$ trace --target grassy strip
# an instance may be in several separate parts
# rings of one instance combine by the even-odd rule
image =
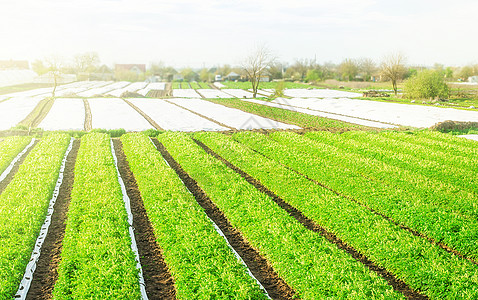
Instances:
[[[372,261],[385,268],[407,283],[413,288],[427,294],[430,298],[466,298],[470,299],[478,296],[478,266],[470,262],[453,255],[421,238],[415,236],[353,201],[337,195],[330,191],[308,180],[304,177],[286,168],[274,160],[268,159],[252,150],[233,141],[229,137],[223,136],[220,141],[215,141],[211,138],[202,140],[224,157],[260,181],[264,185],[302,212],[308,217],[325,227],[354,248],[368,256]],[[260,152],[271,155],[289,165],[292,160],[298,159],[293,155],[278,151],[280,145],[264,136],[249,132],[244,132],[233,135],[237,139]]]
[[[59,277],[54,289],[53,294],[55,299],[140,299],[138,273],[133,253],[130,247],[131,242],[128,231],[127,215],[124,206],[122,193],[118,181],[110,146],[109,135],[97,133],[93,133],[83,136],[75,167],[75,176],[62,251],[62,260],[59,266]]]
[[[4,139],[4,140],[0,142],[0,174],[2,174],[12,161],[30,142],[32,138],[24,136],[14,136],[12,137],[8,137]]]
[[[478,201],[477,188],[474,182],[477,178],[475,172],[462,168],[455,168],[452,162],[459,163],[444,156],[431,160],[433,153],[426,155],[426,149],[418,149],[412,144],[407,148],[408,143],[398,141],[392,146],[388,146],[392,142],[384,137],[382,142],[379,135],[363,133],[358,133],[331,134],[323,132],[313,132],[304,134],[315,142],[305,139],[299,140],[307,145],[300,146],[305,151],[320,156],[323,160],[325,155],[330,160],[351,169],[358,173],[371,177],[386,183],[392,187],[419,195],[422,202],[449,209],[474,218],[478,215]],[[447,170],[463,175],[459,178]],[[415,155],[402,152],[415,150]],[[404,144],[402,148],[398,148],[399,144]],[[409,198],[404,195],[403,199]]]
[[[264,295],[256,284],[231,252],[223,238],[217,233],[201,208],[172,169],[166,164],[161,155],[146,136],[142,134],[127,134],[122,137],[123,146],[128,162],[137,182],[149,219],[153,226],[159,244],[174,279],[178,299],[208,298],[213,297],[217,299],[263,299]]]
[[[168,149],[173,156],[190,175],[198,182],[201,187],[224,213],[230,221],[243,235],[271,264],[279,275],[293,288],[298,292],[300,298],[304,299],[333,298],[400,298],[384,280],[373,273],[344,252],[338,249],[324,238],[313,232],[308,230],[279,207],[271,198],[260,192],[239,175],[214,158],[208,155],[186,135],[177,133],[167,133],[157,137]]]
[[[240,109],[240,110],[278,121],[299,126],[299,127],[323,130],[335,130],[358,129],[362,129],[369,128],[362,126],[326,118],[323,118],[280,108],[272,107],[235,99],[207,99],[207,101],[227,106],[228,107]]]
[[[419,175],[383,163],[375,160],[362,157],[325,144],[313,141],[305,137],[289,133],[272,133],[271,138],[281,144],[274,147],[274,153],[267,153],[268,156],[279,161],[341,194],[351,198],[387,216],[400,223],[432,238],[436,241],[440,241],[462,253],[466,256],[476,260],[478,256],[478,246],[475,242],[478,238],[478,221],[473,217],[461,215],[447,205],[447,201],[454,204],[453,199],[445,199],[445,189],[440,189],[440,183],[424,180],[420,180]],[[459,201],[464,192],[458,196],[454,201]]]
[[[59,171],[63,157],[70,140],[69,136],[61,134],[47,136],[33,149],[19,169],[14,178],[0,196],[0,243],[1,247],[0,256],[0,299],[11,299],[16,291],[24,273],[40,229],[45,219],[49,203],[58,178]]]

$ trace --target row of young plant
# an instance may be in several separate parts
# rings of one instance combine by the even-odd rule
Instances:
[[[243,89],[247,90],[252,88],[252,86],[251,82],[238,82],[226,81],[222,83],[227,87],[224,88],[239,89]],[[302,83],[288,82],[284,82],[284,87],[290,89],[299,89],[310,88],[311,86],[307,84]],[[259,86],[259,89],[275,89],[279,83],[277,82],[261,82]]]
[[[215,204],[225,215],[234,227],[238,229],[247,241],[265,257],[280,277],[295,290],[301,299],[336,298],[344,299],[349,298],[402,298],[403,295],[396,293],[383,279],[334,245],[318,234],[307,229],[295,219],[282,209],[268,196],[257,189],[238,174],[231,170],[223,163],[209,155],[185,134],[175,133],[166,133],[158,136],[158,140],[163,143],[174,158],[190,176],[194,178]],[[295,185],[291,192],[297,188]]]
[[[140,292],[137,269],[134,255],[131,249],[131,241],[128,231],[129,226],[121,189],[118,180],[108,135],[99,133],[91,133],[82,137],[80,147],[75,165],[75,175],[62,249],[61,260],[58,269],[59,276],[54,289],[53,294],[55,299],[140,299]]]
[[[4,139],[4,140],[0,142],[0,174],[2,174],[7,168],[16,156],[31,142],[32,138],[25,136],[11,136],[13,137],[8,137]]]
[[[234,139],[239,140],[242,144],[225,135],[209,133],[200,133],[195,136],[219,154],[255,178],[287,202],[298,209],[306,216],[323,226],[360,252],[366,255],[377,264],[384,267],[415,289],[421,291],[430,297],[438,299],[451,298],[471,299],[478,296],[478,266],[447,252],[439,247],[404,230],[359,204],[347,198],[340,196],[282,165],[292,165],[293,161],[299,160],[301,165],[314,162],[301,160],[299,154],[262,135],[248,132],[234,134]],[[274,157],[275,160],[267,158],[259,153]],[[344,180],[343,185],[349,184]]]
[[[0,256],[0,299],[12,299],[17,290],[30,258],[38,235],[47,213],[47,209],[57,181],[62,160],[70,141],[70,137],[65,134],[53,134],[44,138],[40,143],[35,146],[22,164],[12,180],[0,196],[0,243],[1,247]],[[21,139],[23,143],[29,142]]]
[[[230,107],[239,109],[243,111],[281,122],[296,125],[303,128],[324,129],[361,129],[366,127],[344,122],[327,118],[323,118],[298,112],[296,112],[280,108],[263,105],[240,100],[241,99],[205,99],[208,101]]]
[[[382,151],[378,153],[383,159],[387,160],[392,164],[400,167],[431,178],[454,185],[458,187],[478,194],[478,185],[476,184],[478,179],[476,172],[478,169],[478,163],[473,156],[463,157],[450,157],[450,155],[445,153],[434,153],[428,148],[418,146],[410,142],[401,142],[406,134],[393,132],[379,134],[385,141],[377,141],[370,144],[374,149]],[[419,140],[423,137],[411,135],[413,140]],[[417,150],[412,153],[405,153],[413,150]],[[337,136],[336,139],[343,140]]]
[[[476,141],[471,140],[458,137],[448,134],[442,134],[441,132],[435,131],[422,131],[424,132],[419,132],[419,136],[422,136],[432,140],[437,141],[448,143],[454,145],[455,147],[457,146],[462,147],[469,148],[473,149],[475,154],[477,154],[476,149]]]
[[[178,299],[204,299],[208,298],[223,299],[262,299],[266,297],[230,250],[225,241],[214,228],[202,209],[173,170],[166,163],[149,138],[142,134],[128,134],[122,136],[121,140],[129,165],[138,185],[149,220],[153,226],[158,244],[162,250],[164,258],[173,277]]]
[[[476,172],[466,172],[462,169],[456,169],[452,166],[442,165],[437,161],[430,162],[426,156],[422,157],[417,150],[416,157],[409,154],[399,153],[400,149],[388,150],[386,143],[390,144],[390,141],[372,141],[380,139],[376,134],[353,133],[335,134],[324,132],[309,132],[304,135],[313,140],[313,148],[308,148],[312,142],[308,139],[301,139],[301,142],[309,144],[301,148],[311,151],[330,162],[335,162],[348,168],[353,169],[358,173],[374,178],[390,186],[407,192],[412,192],[419,195],[424,202],[457,212],[461,214],[475,218],[478,214],[478,195],[474,193],[477,177]],[[449,181],[450,174],[435,174],[429,170],[425,172],[421,170],[432,165],[439,166],[441,170],[449,169],[459,171],[463,175],[457,183]],[[447,160],[444,156],[441,161],[445,162]],[[367,165],[367,168],[362,168],[363,164]]]
[[[281,143],[274,146],[274,153],[267,153],[268,156],[275,159],[321,183],[341,194],[354,199],[404,225],[446,244],[467,256],[476,259],[478,255],[478,245],[474,242],[478,237],[478,222],[475,218],[458,214],[446,204],[444,191],[434,191],[440,185],[419,186],[430,182],[425,180],[417,180],[418,175],[397,168],[372,159],[364,158],[296,134],[284,133],[275,133],[270,135],[271,139]],[[288,155],[295,159],[289,159],[280,155]]]

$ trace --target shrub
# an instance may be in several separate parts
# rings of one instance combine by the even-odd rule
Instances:
[[[444,79],[442,72],[434,70],[423,70],[410,78],[405,84],[405,93],[408,98],[428,99],[429,98],[448,98],[449,94],[449,89]]]

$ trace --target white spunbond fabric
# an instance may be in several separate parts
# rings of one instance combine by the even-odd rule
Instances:
[[[327,89],[285,89],[283,94],[289,97],[304,98],[348,98],[361,97],[362,94],[344,91],[331,90]]]
[[[124,87],[131,83],[123,81],[122,81],[118,82],[116,82],[108,84],[104,86],[87,90],[83,92],[76,94],[80,97],[92,97],[98,95],[103,95],[113,90],[119,89]]]
[[[211,222],[213,226],[216,231],[225,241],[227,245],[232,251],[234,255],[242,265],[244,265],[249,275],[252,279],[256,281],[256,282],[263,291],[268,299],[271,299],[267,291],[257,278],[254,276],[245,262],[242,258],[232,246],[229,242],[227,238],[222,231],[212,219],[205,213],[206,218]],[[193,194],[186,185],[180,177],[180,179],[186,188],[187,191],[195,198]],[[171,168],[170,164],[167,162],[165,158],[161,155],[162,158],[165,163]],[[157,149],[156,145],[154,143],[151,138],[152,137],[149,137],[150,141],[156,149]]]
[[[110,95],[116,97],[121,97],[122,94],[126,92],[135,92],[139,90],[143,89],[146,87],[147,83],[143,82],[135,82],[125,87],[113,90],[107,93],[107,95]]]
[[[54,206],[58,197],[60,188],[63,181],[64,172],[66,164],[66,160],[68,155],[72,149],[73,145],[74,138],[70,138],[70,143],[64,156],[59,173],[56,185],[51,199],[49,205],[46,218],[40,230],[40,232],[35,244],[29,263],[28,263],[23,277],[19,286],[19,288],[14,298],[24,300],[22,299],[26,299],[33,277],[34,273],[36,269],[37,263],[41,253],[41,248],[48,233],[48,230],[51,223],[51,218],[54,211]]]
[[[33,110],[43,98],[42,96],[38,96],[34,97],[16,97],[12,98],[0,103],[0,130],[7,130],[15,126],[20,122],[26,118]]]
[[[466,138],[467,139],[471,140],[478,141],[478,134],[471,134],[467,135],[459,135],[458,137]]]
[[[17,161],[19,161],[22,157],[28,150],[28,149],[32,147],[36,140],[35,138],[32,138],[31,142],[15,157],[9,165],[0,176],[0,182],[2,182],[10,173]]]
[[[176,99],[167,100],[179,105],[226,125],[238,129],[300,129],[300,127],[279,122],[241,111],[242,110],[227,107],[204,100],[196,99]]]
[[[201,94],[200,96],[194,89],[173,89],[172,93],[173,97],[184,98],[201,98]]]
[[[222,92],[229,94],[233,97],[240,98],[253,98],[253,93],[240,89],[227,89]]]
[[[38,126],[40,128],[47,130],[84,130],[85,114],[85,110],[84,106],[83,99],[75,98],[59,98],[55,100],[55,101],[47,116],[46,116]]]
[[[162,128],[166,130],[177,131],[184,131],[188,132],[193,131],[224,131],[229,129],[224,127],[177,106],[160,99],[148,99],[130,98],[129,101],[140,109],[145,112]]]
[[[140,261],[139,254],[134,234],[133,219],[133,215],[131,210],[130,199],[126,192],[126,188],[118,168],[118,164],[117,159],[112,140],[110,138],[110,144],[111,150],[114,160],[115,167],[117,172],[118,180],[119,184],[120,184],[123,197],[123,200],[128,218],[129,229],[129,233],[131,241],[131,248],[135,256],[136,264],[136,268],[138,269],[139,281],[141,295],[143,300],[147,300],[148,298],[145,287],[145,283],[142,268]]]
[[[154,129],[150,123],[146,120],[135,110],[127,104],[124,100],[117,98],[92,98],[88,100],[91,111],[92,119],[92,128],[107,129],[118,129],[122,128],[128,131],[141,131],[149,129]]]
[[[201,94],[204,98],[231,98],[231,96],[223,91],[214,89],[198,89],[197,92]]]
[[[303,99],[299,98],[287,99],[280,98],[273,101],[275,103],[286,104],[304,108],[308,108],[325,112],[340,114],[352,117],[362,118],[375,121],[415,127],[430,127],[437,123],[448,120],[459,121],[474,121],[478,120],[478,111],[469,111],[450,108],[445,108],[407,104],[391,103],[375,101],[343,98],[335,99]]]
[[[255,103],[267,106],[280,108],[307,114],[325,118],[333,119],[364,126],[380,128],[397,128],[397,126],[389,124],[367,120],[366,119],[356,118],[338,114],[330,113],[314,110],[293,106],[284,99],[281,103],[277,103],[251,99],[247,99],[246,101]]]

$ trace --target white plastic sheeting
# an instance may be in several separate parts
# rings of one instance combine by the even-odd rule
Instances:
[[[97,95],[103,95],[113,90],[119,89],[124,87],[130,84],[129,82],[121,81],[120,82],[116,82],[100,87],[92,89],[89,89],[83,92],[76,94],[80,97],[93,97]]]
[[[29,113],[33,111],[36,106],[43,98],[41,95],[37,97],[18,97],[12,98],[0,103],[0,130],[7,130],[16,125],[27,117]]]
[[[92,117],[92,128],[109,129],[118,129],[122,128],[128,131],[141,131],[153,128],[141,115],[127,104],[124,100],[117,98],[92,98],[88,100],[90,106]]]
[[[51,109],[45,119],[40,123],[38,127],[47,130],[84,130],[85,115],[85,111],[84,106],[83,99],[75,98],[59,98],[54,100],[55,101]]]
[[[32,83],[37,76],[38,78],[38,76],[34,71],[30,70],[0,70],[0,87],[8,86],[27,83]]]
[[[152,90],[165,90],[166,88],[166,83],[162,82],[158,82],[154,83],[151,83],[149,84],[144,88],[137,91],[138,94],[145,96]]]
[[[9,165],[0,176],[0,182],[2,182],[10,173],[17,161],[21,159],[22,157],[28,150],[30,148],[34,145],[35,141],[35,138],[33,138],[29,144],[15,157]]]
[[[177,131],[223,131],[228,129],[195,114],[163,100],[156,99],[132,98],[128,100],[140,109],[145,112],[162,128],[166,130]]]
[[[300,127],[279,122],[252,114],[244,112],[240,110],[227,107],[221,105],[198,99],[179,99],[171,99],[170,101],[221,123],[237,129],[299,129]]]
[[[60,188],[63,181],[64,173],[66,162],[67,157],[71,150],[73,145],[74,138],[71,138],[69,146],[63,158],[59,174],[55,188],[51,199],[49,205],[46,218],[40,230],[40,233],[37,239],[29,262],[27,265],[24,275],[22,279],[18,290],[14,298],[24,300],[22,299],[26,299],[31,283],[33,279],[33,275],[36,269],[36,265],[40,256],[42,246],[47,235],[49,227],[51,223],[51,218],[54,211],[54,206],[58,197]]]
[[[329,113],[297,107],[292,106],[288,105],[270,102],[260,100],[250,99],[245,100],[246,101],[268,106],[280,108],[298,112],[316,116],[320,117],[333,119],[355,124],[372,127],[381,128],[397,128],[397,126],[392,125],[363,119],[345,116],[337,114]]]
[[[198,89],[197,91],[206,98],[230,98],[232,97],[228,94],[220,90],[210,89]]]
[[[107,93],[107,95],[113,96],[116,97],[121,97],[122,94],[126,92],[135,92],[141,89],[144,89],[147,85],[147,83],[143,82],[134,82],[123,88],[113,90]]]
[[[173,92],[173,97],[182,98],[201,98],[201,94],[200,96],[194,89],[175,89],[171,92]]]
[[[348,98],[361,97],[362,94],[344,91],[331,90],[327,89],[285,89],[283,94],[289,97],[308,98]]]
[[[459,137],[465,138],[471,140],[478,141],[478,134],[470,134],[468,135],[459,135]]]
[[[224,92],[232,96],[232,97],[241,98],[253,98],[253,93],[240,89],[227,89],[222,92]]]
[[[129,227],[128,228],[129,233],[131,242],[131,248],[135,256],[136,263],[136,267],[138,270],[138,277],[140,288],[141,296],[143,300],[147,300],[148,298],[145,287],[145,283],[142,269],[139,256],[139,252],[137,246],[134,233],[133,222],[133,215],[131,210],[130,199],[127,193],[126,188],[120,173],[118,167],[117,159],[112,140],[110,140],[111,151],[113,156],[116,170],[117,171],[118,181],[120,185],[123,197],[123,201],[125,206],[125,209],[127,214]]]
[[[292,105],[298,107],[305,108],[359,118],[381,122],[414,127],[430,127],[437,123],[448,120],[459,121],[478,121],[478,111],[469,111],[450,108],[442,108],[438,107],[392,103],[365,100],[341,98],[339,99],[301,99],[300,98],[286,99],[279,98],[273,101],[275,103]]]
[[[217,87],[221,89],[222,88],[227,87],[225,85],[219,82],[214,82],[213,84]]]

